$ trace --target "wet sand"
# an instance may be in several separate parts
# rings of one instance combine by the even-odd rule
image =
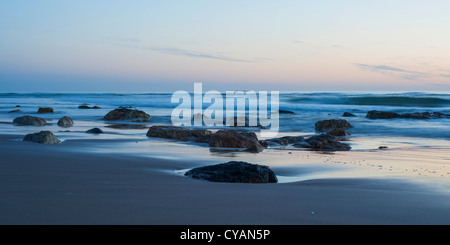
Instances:
[[[73,151],[78,147],[95,146],[99,143],[94,140],[88,142],[66,141],[57,145],[44,145],[28,142],[17,141],[18,135],[1,135],[0,140],[0,224],[150,224],[210,225],[214,224],[229,225],[275,225],[279,224],[292,225],[340,225],[344,224],[371,225],[384,224],[388,225],[413,224],[450,224],[450,195],[430,185],[404,178],[391,177],[319,178],[300,181],[272,184],[254,184],[216,183],[191,179],[175,173],[175,170],[186,169],[199,164],[189,160],[171,160],[118,153],[100,153]],[[273,167],[275,172],[288,172],[295,169]]]

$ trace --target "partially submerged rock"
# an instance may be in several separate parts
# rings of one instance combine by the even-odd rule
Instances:
[[[85,104],[78,106],[78,109],[100,109],[100,107],[96,106],[89,106]]]
[[[41,114],[44,113],[52,113],[54,112],[53,108],[49,107],[41,107],[39,108],[37,113]]]
[[[63,127],[72,127],[74,124],[73,120],[69,117],[67,116],[63,116],[65,117],[60,118],[57,124],[58,126]]]
[[[336,137],[328,134],[322,134],[318,135],[315,135],[308,138],[303,142],[298,143],[293,145],[297,147],[309,148],[314,150],[329,151],[347,151],[351,149],[351,146],[345,143],[340,142]]]
[[[300,136],[284,136],[284,137],[268,139],[261,142],[265,142],[270,145],[271,144],[284,145],[284,146],[301,142],[302,141],[304,141],[304,137]]]
[[[342,116],[343,117],[355,117],[357,116],[353,114],[348,112],[344,112]]]
[[[148,128],[148,126],[144,124],[112,124],[105,126],[105,127],[117,129],[144,129]]]
[[[24,137],[23,141],[28,141],[45,144],[56,144],[60,142],[60,140],[50,131],[41,131],[37,133],[28,134]]]
[[[352,135],[344,128],[333,128],[333,129],[327,132],[329,134],[335,136],[345,136]]]
[[[337,128],[353,127],[347,120],[343,119],[328,119],[330,120],[325,120],[317,121],[315,124],[315,130],[317,131],[324,132]]]
[[[146,135],[149,137],[155,137],[173,139],[183,141],[196,141],[202,138],[207,137],[213,133],[209,130],[205,129],[195,129],[173,126],[165,126],[155,125],[150,127]]]
[[[143,111],[135,109],[123,108],[118,108],[113,110],[106,114],[103,118],[103,120],[147,120],[151,118],[151,116]]]
[[[220,130],[210,136],[209,143],[209,147],[222,148],[237,148],[244,149],[249,152],[255,152],[255,153],[263,151],[264,147],[260,144],[255,133],[248,131],[224,130]]]
[[[17,110],[12,110],[7,113],[13,113],[20,112],[20,109],[15,109]]]
[[[270,168],[266,166],[239,161],[230,161],[230,162],[214,165],[196,168],[192,169],[185,173],[185,176],[191,177],[193,178],[206,180],[214,182],[225,182],[248,183],[277,183],[278,181],[276,176]]]
[[[100,134],[104,132],[100,129],[98,128],[93,128],[88,130],[87,129],[86,133],[93,134]]]
[[[22,116],[14,119],[12,123],[18,126],[43,126],[47,124],[46,120],[42,118],[25,115],[27,116]]]
[[[279,109],[278,112],[280,114],[294,114],[294,112],[292,111]]]
[[[385,119],[400,118],[401,116],[401,114],[393,112],[386,111],[382,111],[372,110],[373,111],[369,111],[366,115],[366,118],[371,119]]]
[[[382,111],[372,110],[367,113],[366,118],[371,119],[386,119],[401,118],[422,119],[433,119],[446,118],[450,118],[450,114],[448,114],[437,112],[425,112],[403,113],[399,113],[386,111]]]

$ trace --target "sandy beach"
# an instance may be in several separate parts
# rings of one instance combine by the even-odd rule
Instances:
[[[89,145],[93,147],[100,143],[94,140],[88,141],[69,140],[57,145],[48,145],[17,141],[18,135],[1,135],[0,140],[0,194],[0,224],[108,224],[209,225],[217,224],[226,225],[341,225],[354,224],[359,225],[450,224],[450,197],[447,193],[427,184],[409,181],[408,178],[322,178],[275,184],[254,184],[220,183],[197,180],[174,173],[175,170],[190,168],[199,164],[195,162],[146,157],[135,157],[119,153],[85,153],[72,150],[81,145]]]

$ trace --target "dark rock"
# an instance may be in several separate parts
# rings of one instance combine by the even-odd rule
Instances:
[[[333,128],[332,130],[328,131],[328,134],[335,136],[347,136],[351,134],[345,129],[343,128]]]
[[[20,112],[20,109],[16,109],[16,110],[9,111],[8,113],[13,113]]]
[[[402,119],[403,118],[422,119],[433,119],[446,118],[450,118],[450,114],[446,114],[438,112],[424,112],[418,113],[420,112],[416,112],[414,113],[407,113],[401,114]]]
[[[293,111],[285,110],[280,110],[282,109],[278,110],[278,113],[281,114],[294,114],[294,112]]]
[[[386,146],[379,146],[378,149],[381,150],[389,148]]]
[[[28,116],[24,116],[16,118],[13,121],[14,124],[18,126],[43,126],[47,124],[46,120],[45,120],[42,118],[30,116],[26,115]]]
[[[102,109],[100,107],[96,106],[91,106],[93,107],[86,105],[81,105],[77,107],[79,108],[77,109]]]
[[[149,137],[155,137],[173,139],[183,141],[195,141],[200,138],[208,137],[212,134],[210,130],[202,129],[194,129],[172,126],[163,126],[155,125],[151,127],[150,127],[146,135]]]
[[[74,124],[73,120],[69,117],[65,116],[60,119],[59,120],[57,124],[58,126],[63,127],[72,127]]]
[[[259,152],[263,151],[264,147],[260,144],[255,133],[247,131],[224,130],[220,130],[210,136],[209,147],[226,148],[243,148],[250,152]]]
[[[86,133],[93,134],[100,134],[104,132],[100,129],[98,128],[93,128],[91,129],[86,131]]]
[[[56,144],[60,142],[60,141],[52,132],[48,131],[41,131],[38,133],[28,134],[24,137],[23,141],[28,141],[45,144]]]
[[[304,137],[300,136],[283,136],[285,137],[275,138],[265,140],[263,141],[267,143],[268,144],[274,143],[272,144],[287,145],[294,144],[299,142],[304,141]]]
[[[421,119],[433,119],[446,118],[450,118],[450,114],[448,114],[437,112],[424,112],[404,113],[402,114],[393,112],[385,111],[378,111],[372,110],[374,111],[369,111],[366,116],[366,118],[373,119],[385,119],[400,118]]]
[[[276,176],[272,170],[269,167],[261,165],[238,161],[230,161],[230,162],[214,165],[202,167],[195,168],[186,172],[185,176],[191,177],[193,178],[206,180],[214,182],[224,182],[247,183],[277,183],[278,181]]]
[[[320,131],[322,132],[331,130],[335,128],[342,128],[349,127],[353,127],[347,120],[343,119],[328,119],[330,120],[325,120],[317,121],[315,124],[315,129],[316,131]]]
[[[139,124],[113,124],[105,126],[105,127],[117,129],[145,129],[149,127],[147,125]]]
[[[41,107],[39,108],[37,113],[52,113],[54,112],[53,108],[49,107]]]
[[[342,116],[343,117],[355,117],[357,116],[353,114],[348,112],[344,112]]]
[[[310,148],[315,150],[328,151],[347,151],[351,149],[350,145],[346,144],[347,143],[342,143],[334,136],[327,134],[323,134],[319,135],[316,135],[306,139],[305,142],[301,142],[300,144],[295,144],[293,145],[299,147]]]
[[[380,111],[372,110],[367,113],[366,118],[371,119],[388,119],[397,118],[401,118],[401,114],[393,112],[384,111]]]
[[[111,111],[104,116],[103,120],[147,120],[151,118],[148,114],[142,111],[134,109],[124,108],[118,108]]]

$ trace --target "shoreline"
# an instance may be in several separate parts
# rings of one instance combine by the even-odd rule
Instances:
[[[10,140],[16,135],[1,135],[0,139],[1,153],[1,194],[0,224],[114,224],[223,225],[338,225],[355,224],[359,225],[450,224],[450,197],[433,186],[404,178],[391,177],[359,178],[325,178],[273,184],[254,184],[220,183],[192,179],[176,174],[175,170],[186,169],[199,164],[190,160],[174,160],[137,156],[119,153],[99,153],[72,151],[77,142],[69,144],[45,145]],[[95,141],[82,143],[95,147]],[[102,143],[114,145],[114,143],[106,141]]]

